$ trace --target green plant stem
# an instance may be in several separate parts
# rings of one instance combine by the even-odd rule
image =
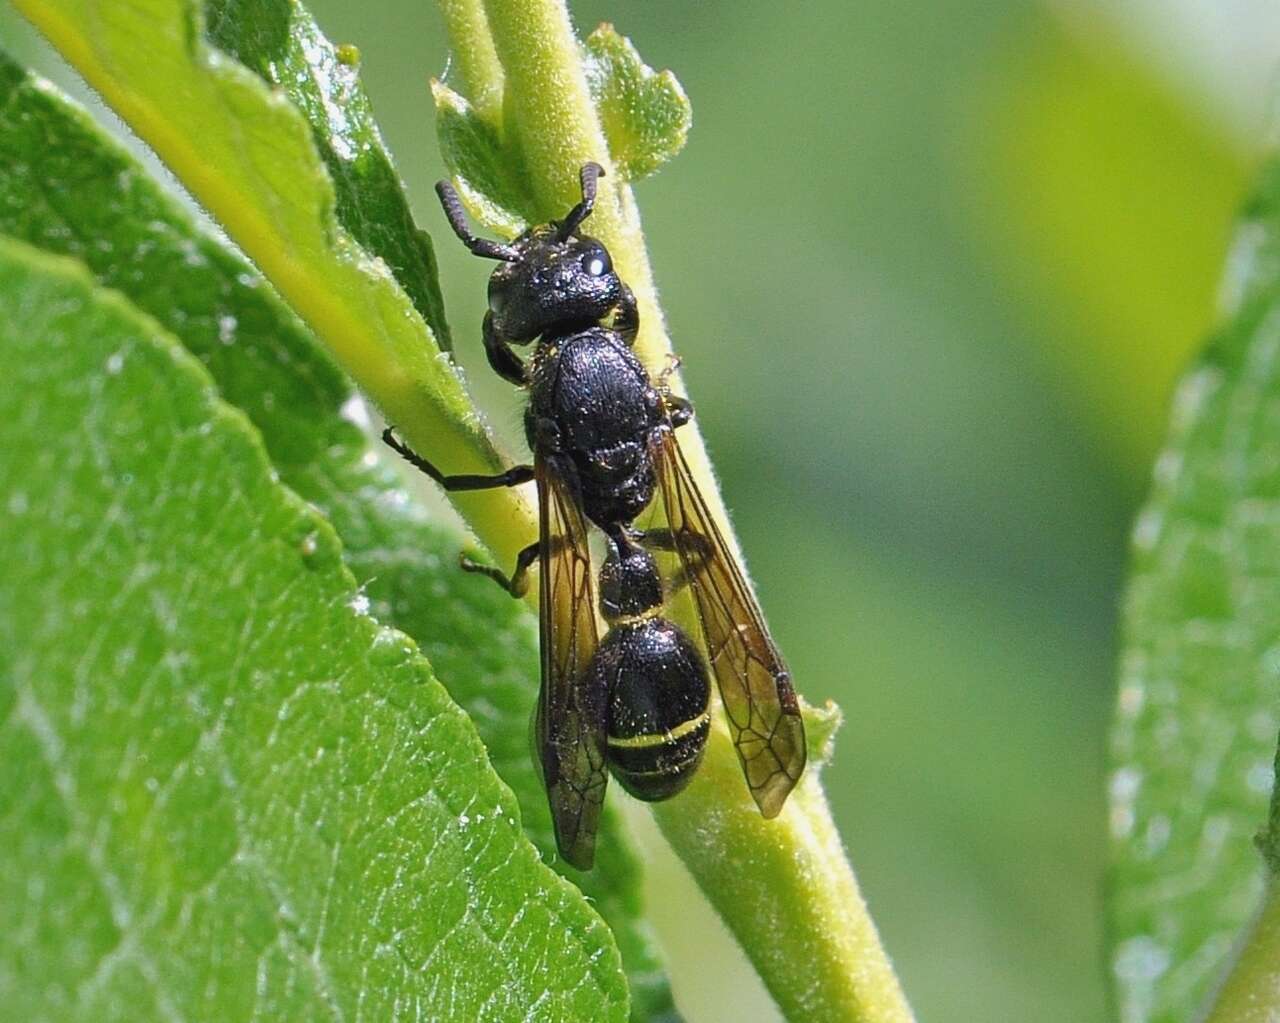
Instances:
[[[813,767],[778,819],[764,821],[746,795],[737,756],[719,717],[701,770],[682,798],[653,808],[662,831],[737,937],[789,1020],[904,1023],[913,1017],[857,887]],[[591,222],[591,233],[605,242],[639,300],[641,328],[635,349],[652,372],[664,369],[672,349],[657,297],[633,192],[613,166],[583,70],[578,45],[563,0],[487,0],[488,25],[504,76],[503,130],[518,144],[530,173],[530,188],[544,218],[559,216],[577,199],[579,168],[589,159],[601,163],[607,174]],[[729,541],[736,546],[695,420],[682,430],[680,443]]]
[[[472,106],[481,117],[493,124],[500,124],[504,91],[503,71],[489,31],[483,0],[438,0],[449,37],[453,44],[452,59],[457,65]]]
[[[524,152],[534,196],[557,207],[575,201],[579,169],[586,160],[597,159],[605,147],[604,136],[591,102],[585,77],[581,74],[576,49],[577,45],[566,9],[562,5],[516,0],[485,0],[494,47],[506,75],[508,131],[513,132]],[[595,227],[604,222],[617,229],[616,189],[601,195],[591,220]]]
[[[811,766],[778,818],[766,822],[744,791],[738,761],[726,732],[714,729],[703,764],[680,798],[653,808],[661,830],[740,942],[788,1019],[808,1023],[909,1023],[913,1016],[863,900],[831,815],[815,766]]]
[[[1280,884],[1273,878],[1268,886],[1264,904],[1239,952],[1229,975],[1219,992],[1204,1023],[1280,1023]]]

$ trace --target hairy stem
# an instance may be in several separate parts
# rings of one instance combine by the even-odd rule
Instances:
[[[789,1020],[905,1023],[913,1018],[859,891],[813,768],[778,819],[765,821],[748,798],[737,758],[724,726],[718,723],[696,780],[680,798],[653,808],[663,832],[735,934]],[[545,220],[561,215],[577,198],[579,168],[589,159],[601,163],[607,173],[589,229],[610,248],[616,266],[635,292],[642,313],[637,352],[652,372],[662,369],[672,348],[657,298],[633,192],[613,166],[582,67],[579,48],[563,0],[486,0],[487,19],[505,88],[502,129],[522,152],[532,193]],[[734,541],[696,423],[682,430],[681,443],[724,532]]]
[[[778,819],[766,822],[746,795],[737,759],[726,732],[714,729],[702,767],[680,798],[654,808],[660,828],[716,909],[739,940],[788,1019],[810,1023],[909,1023],[913,1016],[863,900],[834,823],[815,766],[811,766]]]
[[[458,67],[467,94],[473,107],[480,116],[492,123],[500,123],[503,97],[503,71],[489,31],[483,0],[440,0],[439,4],[453,48],[452,59]]]
[[[1255,920],[1226,981],[1218,994],[1205,1023],[1280,1023],[1280,887],[1273,878],[1268,887],[1263,908]]]

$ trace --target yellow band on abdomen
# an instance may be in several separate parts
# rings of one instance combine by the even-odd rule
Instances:
[[[607,736],[607,745],[623,748],[643,748],[661,745],[677,740],[702,726],[709,718],[708,711],[703,713],[678,725],[674,728],[662,733],[623,737]]]

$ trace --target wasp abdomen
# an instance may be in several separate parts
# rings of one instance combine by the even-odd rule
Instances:
[[[674,623],[657,616],[615,624],[603,640],[589,668],[590,683],[607,694],[607,753],[611,772],[630,794],[645,801],[658,801],[676,794],[689,782],[701,758],[709,728],[709,682],[704,664],[693,644]]]

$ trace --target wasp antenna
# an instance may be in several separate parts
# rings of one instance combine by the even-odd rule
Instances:
[[[478,238],[471,232],[459,197],[455,189],[446,181],[442,180],[436,183],[436,191],[447,219],[456,235],[472,253],[480,257],[512,262],[518,262],[520,258],[519,253],[512,247],[504,243]]]
[[[574,206],[558,228],[557,236],[560,241],[566,240],[591,213],[593,209],[597,191],[597,179],[605,175],[604,169],[597,162],[591,161],[584,164],[580,172],[582,200]]]

